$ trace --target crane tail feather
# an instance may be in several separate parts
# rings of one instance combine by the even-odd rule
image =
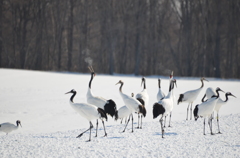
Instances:
[[[178,104],[183,101],[183,99],[184,95],[182,94],[181,93],[178,100]]]
[[[143,114],[144,118],[146,115],[146,110],[144,106],[143,105],[139,105],[139,113]]]
[[[116,109],[116,105],[114,101],[110,99],[111,100],[108,100],[104,107],[105,112],[111,116],[111,117],[115,117],[113,116],[117,117],[115,115],[117,110]]]
[[[116,111],[115,114],[115,121],[119,120],[118,119],[118,111]]]
[[[136,99],[141,103],[141,104],[145,106],[145,103],[143,99],[139,98]]]
[[[163,107],[164,106],[158,103],[155,103],[153,106],[153,119],[157,118],[157,117],[165,112],[165,108]]]
[[[198,105],[196,105],[193,112],[195,120],[196,122],[199,116],[198,115]]]
[[[105,118],[107,122],[107,115],[105,111],[103,109],[99,108],[97,109],[99,114],[100,114],[101,119],[104,118]]]

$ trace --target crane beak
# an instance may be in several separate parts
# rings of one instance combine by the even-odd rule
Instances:
[[[206,82],[210,82],[208,80],[204,78],[203,80],[208,81]]]
[[[64,94],[68,94],[72,92],[70,91],[66,93]]]
[[[21,123],[18,124],[22,127]]]
[[[234,97],[237,98],[237,97],[232,94],[230,95]]]
[[[115,84],[116,85],[122,83],[120,81]]]
[[[224,91],[220,89],[220,92],[221,90],[224,94],[225,92]]]

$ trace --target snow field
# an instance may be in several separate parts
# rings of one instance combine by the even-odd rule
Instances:
[[[222,134],[210,135],[208,124],[206,124],[206,131],[207,135],[203,136],[203,119],[186,121],[187,103],[176,104],[179,94],[189,90],[199,88],[201,84],[199,78],[177,78],[177,87],[174,91],[175,97],[175,103],[172,116],[172,127],[165,128],[165,138],[161,139],[161,130],[159,119],[152,119],[152,106],[156,101],[156,97],[158,89],[157,80],[157,76],[146,77],[146,83],[148,92],[150,97],[146,118],[143,118],[143,129],[134,129],[134,133],[131,133],[131,121],[125,132],[121,133],[124,128],[124,124],[120,124],[120,119],[116,122],[109,116],[108,121],[105,123],[108,136],[103,138],[104,133],[101,122],[99,122],[98,138],[95,138],[95,128],[92,131],[92,142],[85,142],[89,137],[89,132],[85,133],[80,139],[75,137],[89,127],[89,122],[83,118],[72,109],[69,104],[70,95],[64,95],[73,88],[78,92],[74,100],[76,102],[86,102],[86,96],[88,83],[90,78],[90,74],[75,74],[20,70],[6,69],[0,69],[0,123],[7,122],[15,123],[19,118],[23,127],[6,135],[0,131],[0,154],[2,158],[13,157],[185,157],[240,157],[240,127],[239,129],[240,113],[239,99],[240,97],[240,82],[237,80],[223,80],[207,78],[211,82],[205,82],[205,85],[198,98],[193,104],[193,108],[200,103],[205,90],[210,86],[214,88],[219,87],[226,92],[229,91],[238,98],[229,97],[229,102],[220,109],[220,127]],[[123,92],[129,95],[133,92],[135,95],[142,90],[141,83],[141,77],[118,75],[111,76],[97,74],[92,83],[92,90],[95,95],[114,100],[117,105],[117,109],[124,105],[118,90],[119,86],[115,84],[120,80],[124,80]],[[167,77],[162,77],[161,87],[167,93],[169,81]],[[213,131],[217,132],[216,117],[213,121]],[[134,113],[134,127],[137,127],[137,115]],[[220,93],[220,97],[224,97],[224,93]],[[95,126],[95,120],[92,124]]]

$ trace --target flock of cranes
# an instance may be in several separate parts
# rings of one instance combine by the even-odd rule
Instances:
[[[146,84],[146,80],[143,76],[141,84],[143,86],[143,90],[134,96],[134,94],[128,95],[123,92],[123,88],[124,82],[121,80],[115,84],[119,86],[119,91],[120,95],[125,105],[118,109],[115,102],[111,99],[105,99],[105,98],[93,95],[91,85],[93,80],[96,75],[92,67],[88,67],[91,73],[91,76],[86,97],[87,99],[87,103],[74,103],[74,98],[77,93],[74,89],[64,94],[71,94],[69,102],[72,108],[82,116],[88,120],[90,127],[85,131],[79,134],[77,138],[81,137],[85,133],[89,130],[89,141],[91,141],[91,131],[93,127],[92,121],[96,119],[96,133],[95,137],[97,137],[98,123],[99,118],[102,122],[104,130],[104,138],[107,134],[104,122],[108,120],[108,116],[110,116],[116,120],[121,119],[121,123],[124,118],[125,120],[125,126],[122,132],[125,132],[126,128],[131,119],[132,123],[132,132],[134,132],[133,122],[134,122],[133,114],[136,113],[138,116],[138,124],[137,128],[142,130],[142,117],[145,117],[147,113],[146,106],[149,106],[149,96],[147,90]],[[226,100],[222,100],[219,96],[219,92],[224,91],[217,87],[215,91],[213,88],[207,88],[206,93],[202,99],[202,103],[196,105],[193,112],[192,112],[192,105],[198,96],[200,92],[204,86],[204,81],[208,81],[204,77],[200,79],[201,83],[201,87],[197,89],[193,90],[186,91],[185,93],[180,94],[178,99],[177,104],[179,104],[183,102],[188,103],[187,114],[186,120],[188,120],[188,114],[190,114],[190,119],[192,119],[192,113],[193,113],[196,121],[200,116],[204,118],[203,134],[205,135],[205,119],[208,118],[208,122],[211,134],[215,134],[212,131],[212,124],[213,114],[215,110],[217,113],[218,133],[220,133],[219,120],[219,111],[222,106],[227,103],[229,95],[230,96],[236,97],[229,92],[225,93]],[[159,117],[159,120],[161,128],[162,138],[164,138],[164,128],[166,128],[166,119],[169,115],[169,127],[171,127],[171,118],[174,105],[174,97],[173,92],[175,87],[177,87],[177,81],[173,77],[173,71],[170,75],[169,84],[169,90],[166,96],[161,88],[161,79],[158,79],[158,86],[157,101],[153,104],[152,113],[154,119]],[[18,129],[19,125],[21,126],[20,120],[17,120],[16,125],[9,123],[4,123],[0,124],[0,131],[4,132],[7,134],[12,131]],[[206,98],[207,96],[207,100],[203,100]]]

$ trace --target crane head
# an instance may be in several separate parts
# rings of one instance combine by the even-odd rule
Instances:
[[[145,77],[142,77],[141,87],[143,85],[145,81]]]
[[[134,97],[134,93],[131,93],[131,96]]]
[[[17,120],[16,123],[18,127],[20,125],[22,127],[20,120]]]
[[[92,66],[89,66],[88,68],[93,76],[94,78],[95,76],[96,75]]]
[[[225,93],[225,92],[218,87],[216,89],[216,93],[217,91],[221,91]]]
[[[227,92],[226,95],[227,96],[232,96],[236,98],[236,96],[234,96],[231,92]]]
[[[204,80],[208,82],[210,82],[208,80],[203,77],[202,76],[201,81],[205,81]]]
[[[119,82],[114,85],[120,84],[123,84],[123,81],[121,80],[119,80]]]
[[[76,93],[76,92],[73,88],[72,90],[64,94],[75,93]]]

